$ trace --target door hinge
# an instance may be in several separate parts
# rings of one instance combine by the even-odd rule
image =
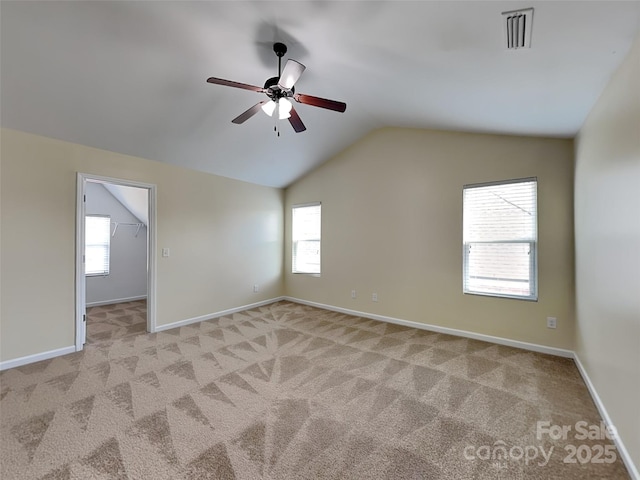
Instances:
[[[82,262],[83,264],[86,263],[85,260],[85,254],[83,254],[82,258]]]
[[[86,314],[83,314],[83,322],[86,322]]]
[[[83,201],[86,202],[86,195],[87,194],[83,195]]]

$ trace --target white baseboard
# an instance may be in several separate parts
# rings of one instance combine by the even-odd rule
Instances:
[[[180,321],[169,324],[157,326],[155,331],[157,332],[195,323],[210,319],[243,311],[273,303],[284,299],[284,297],[277,297],[271,299],[218,312],[209,314]],[[0,371],[29,364],[67,354],[76,352],[76,346],[70,346],[62,348],[0,362]],[[129,299],[122,299],[114,302],[117,303],[145,298],[145,297],[132,297]],[[112,303],[108,302],[104,305]]]
[[[147,300],[147,295],[142,295],[144,296],[139,296],[123,298],[94,302],[87,302],[85,307],[91,307],[123,303],[134,301],[143,300]]]
[[[568,358],[574,358],[574,351],[563,349],[498,337],[462,330],[395,318],[328,305],[318,303],[285,296],[284,299],[293,302],[316,307],[345,314],[367,318],[425,330],[483,341],[552,355]]]
[[[613,431],[617,431],[597,391],[586,370],[580,360],[578,355],[574,351],[574,360],[581,375],[601,416],[607,427],[611,427]],[[640,473],[630,456],[624,444],[618,435],[614,435],[613,440],[622,459],[632,479],[633,480],[640,480]]]
[[[2,362],[0,362],[0,371],[33,363],[44,360],[46,360],[63,355],[76,352],[75,345],[62,348],[26,356]]]
[[[255,308],[273,303],[285,299],[285,297],[278,297],[251,304],[233,308],[200,316],[186,319],[168,324],[160,325],[156,326],[155,332],[158,332],[184,326],[231,314]]]
[[[497,337],[461,330],[444,327],[352,310],[286,296],[282,296],[259,302],[162,325],[156,327],[157,332],[171,329],[255,308],[284,300],[346,314],[420,329],[493,343],[573,359],[582,377],[599,412],[607,426],[613,427],[614,425],[596,389],[588,375],[577,354],[573,351]],[[58,349],[0,362],[0,371],[76,352],[75,345]],[[633,480],[640,480],[640,474],[621,438],[617,434],[613,440],[627,469]]]
[[[492,336],[412,321],[352,310],[286,296],[284,300],[337,312],[396,324],[430,331],[479,340],[502,345],[573,359],[606,425],[615,427],[605,407],[578,356],[574,351]],[[633,480],[640,480],[640,474],[620,437],[616,435],[613,440],[619,453]]]

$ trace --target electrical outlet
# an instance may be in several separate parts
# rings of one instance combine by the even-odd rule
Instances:
[[[259,291],[259,286],[258,284],[254,284],[253,287],[253,291],[254,293],[258,293]]]
[[[372,300],[373,302],[377,302],[378,301],[378,297],[377,293],[373,293],[372,296]]]
[[[169,257],[170,255],[170,249],[165,247],[166,248],[162,248],[162,257]]]
[[[547,328],[554,329],[556,328],[557,324],[557,318],[555,317],[547,317]]]
[[[351,293],[351,297],[352,299],[356,299],[357,298],[356,291],[357,290],[352,290]]]

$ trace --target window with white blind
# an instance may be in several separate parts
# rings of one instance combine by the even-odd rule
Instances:
[[[463,187],[463,293],[515,298],[530,300],[537,300],[537,178],[528,178],[487,184],[467,185]]]
[[[320,274],[321,270],[320,262],[321,240],[321,203],[292,206],[292,273]]]
[[[90,276],[104,276],[109,274],[110,256],[110,232],[111,224],[109,216],[95,215],[87,215],[85,220],[85,275]]]

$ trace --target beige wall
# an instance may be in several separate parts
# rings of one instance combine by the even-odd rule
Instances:
[[[283,191],[279,189],[269,188],[188,170],[165,164],[10,130],[2,129],[0,157],[1,181],[1,231],[0,359],[4,361],[74,345],[75,330],[74,315],[75,289],[74,285],[76,193],[76,172],[126,179],[157,185],[157,322],[158,326],[282,296]],[[170,258],[159,257],[162,246],[171,248]],[[253,294],[253,284],[260,284],[260,293]]]
[[[286,190],[285,199],[285,290],[291,297],[353,310],[560,348],[572,349],[574,336],[573,231],[572,215],[573,147],[572,140],[501,136],[406,129],[386,128],[372,133]],[[531,302],[462,294],[462,187],[466,184],[524,177],[538,176],[539,218],[539,302]],[[322,201],[322,276],[291,275],[290,223],[292,204]],[[546,316],[558,317],[558,327],[555,331],[546,327]],[[379,302],[371,302],[372,292],[378,293]],[[351,300],[351,289],[357,290],[357,299]]]
[[[640,465],[640,302],[640,36],[622,65],[612,79],[589,115],[576,140],[575,203],[577,339],[576,351],[636,466]]]

